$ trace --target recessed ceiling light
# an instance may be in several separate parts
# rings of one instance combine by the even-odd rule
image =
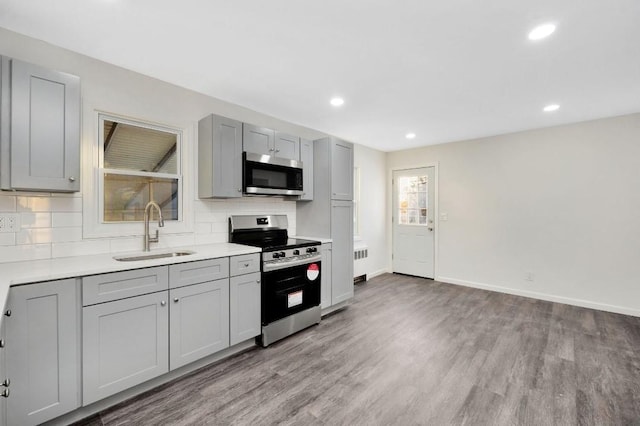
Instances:
[[[561,107],[557,104],[552,104],[545,106],[543,109],[544,112],[552,112],[557,110]]]
[[[531,40],[539,40],[547,37],[553,33],[557,26],[551,23],[547,23],[538,26],[529,32],[528,37]]]
[[[344,104],[344,99],[343,99],[339,97],[335,97],[330,100],[331,105],[332,105],[336,107],[340,106]]]
[[[404,136],[408,139],[414,139],[416,136],[416,134],[414,133],[408,133]]]

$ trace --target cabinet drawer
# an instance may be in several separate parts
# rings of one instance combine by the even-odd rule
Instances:
[[[155,292],[168,289],[168,266],[161,266],[159,267],[148,268],[112,273],[83,277],[83,306],[91,305]]]
[[[238,256],[234,256],[230,258],[230,276],[235,276],[260,271],[260,253],[255,253],[253,254],[244,255]]]
[[[215,259],[177,264],[169,266],[169,277],[170,287],[173,288],[212,281],[229,277],[229,259],[225,257]]]

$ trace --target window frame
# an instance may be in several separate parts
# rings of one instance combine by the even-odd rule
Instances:
[[[106,173],[113,174],[136,176],[152,176],[162,178],[177,179],[178,185],[178,220],[167,220],[161,233],[168,234],[175,234],[193,232],[193,221],[190,215],[184,214],[189,207],[187,203],[191,198],[190,181],[192,180],[190,175],[186,175],[182,172],[189,169],[184,160],[189,158],[186,140],[191,136],[188,127],[163,124],[140,118],[133,118],[107,112],[96,110],[94,123],[95,127],[93,133],[95,138],[89,151],[91,159],[84,164],[91,164],[89,173],[83,171],[83,179],[86,191],[83,191],[83,238],[138,236],[144,234],[143,221],[104,222],[104,178]],[[176,134],[176,161],[177,167],[176,174],[151,172],[144,172],[132,170],[104,168],[104,121],[111,121]]]

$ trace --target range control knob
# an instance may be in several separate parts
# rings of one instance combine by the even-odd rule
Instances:
[[[311,247],[307,249],[307,253],[313,253],[317,252],[317,248],[315,247]]]
[[[273,253],[272,256],[272,258],[276,259],[280,257],[279,254],[280,253]]]
[[[293,255],[298,255],[300,254],[300,250],[294,250],[293,253]]]
[[[286,254],[284,251],[279,253],[279,257],[281,257],[281,258],[286,256]]]

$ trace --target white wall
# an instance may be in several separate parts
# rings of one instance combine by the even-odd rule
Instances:
[[[386,153],[360,145],[354,144],[354,166],[360,169],[361,192],[360,199],[360,231],[358,237],[368,248],[368,258],[356,261],[356,275],[363,273],[370,277],[376,276],[388,270],[389,249],[387,245],[386,237],[387,209],[385,192],[386,188]],[[358,265],[362,262],[362,268]]]
[[[438,280],[485,288],[640,316],[640,113],[627,116],[398,152],[388,154],[388,176],[393,168],[411,167],[439,161],[439,211],[448,214],[448,221],[438,221],[439,251]],[[526,271],[534,273],[534,281],[524,281]]]
[[[83,169],[82,192],[77,194],[18,193],[0,192],[0,212],[18,212],[23,226],[18,233],[0,233],[0,262],[5,262],[142,249],[142,223],[139,235],[107,238],[83,238],[83,215],[87,216],[87,205],[94,202],[94,185],[92,178],[91,158],[95,155],[97,133],[96,124],[96,111],[104,111],[179,128],[184,130],[186,160],[183,172],[186,191],[184,212],[189,225],[186,232],[170,235],[166,229],[161,230],[161,247],[227,241],[227,217],[232,214],[271,213],[283,213],[289,216],[291,232],[295,233],[295,202],[276,198],[255,198],[226,201],[196,200],[197,152],[197,121],[208,114],[214,113],[312,139],[324,136],[318,132],[289,123],[108,64],[53,46],[0,28],[0,54],[30,62],[42,66],[75,74],[81,76],[82,96],[82,147]]]

